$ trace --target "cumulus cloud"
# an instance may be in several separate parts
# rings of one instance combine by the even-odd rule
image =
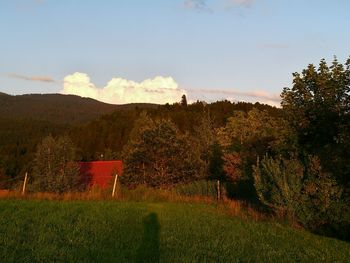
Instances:
[[[208,7],[207,2],[206,0],[188,0],[184,1],[184,7],[187,9],[195,10],[200,12],[204,11],[211,12],[212,10]]]
[[[172,77],[166,77],[158,76],[152,79],[147,79],[141,82],[137,82],[121,78],[112,78],[107,84],[107,85],[101,88],[96,87],[91,81],[89,76],[84,73],[76,72],[76,73],[66,76],[63,82],[63,88],[59,93],[70,94],[91,98],[108,103],[116,104],[135,103],[154,103],[161,104],[178,102],[183,94],[187,95],[185,90],[180,89]]]
[[[152,103],[161,104],[179,102],[183,94],[187,95],[189,103],[201,98],[207,94],[207,100],[211,101],[215,99],[227,99],[233,101],[259,102],[269,104],[278,107],[280,106],[280,99],[279,95],[273,94],[262,90],[254,91],[246,91],[215,89],[181,89],[173,78],[158,76],[152,79],[147,79],[141,82],[134,81],[121,78],[113,78],[102,88],[96,87],[91,81],[90,77],[84,73],[77,72],[66,76],[63,81],[63,88],[59,93],[66,94],[71,94],[91,98],[108,103],[116,104],[135,103]]]
[[[30,81],[46,82],[50,83],[54,83],[56,81],[50,77],[46,76],[26,76],[18,74],[8,74],[8,77],[12,78],[25,80]]]

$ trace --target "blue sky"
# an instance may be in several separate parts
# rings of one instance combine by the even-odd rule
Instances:
[[[283,87],[291,85],[293,71],[300,71],[310,63],[317,64],[322,57],[330,62],[335,54],[342,63],[350,54],[350,35],[348,31],[350,24],[350,1],[344,0],[210,0],[74,0],[1,0],[0,5],[0,91],[11,94],[36,93],[72,93],[114,103],[136,102],[143,99],[147,102],[172,102],[182,93],[186,93],[189,99],[210,101],[221,99],[259,101],[275,104]]]

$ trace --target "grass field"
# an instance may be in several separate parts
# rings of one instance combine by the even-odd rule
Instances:
[[[267,222],[257,222],[231,217],[216,209],[215,205],[180,203],[162,203],[99,201],[70,201],[0,200],[0,262],[7,262],[350,262],[350,243],[314,235],[304,231],[290,228],[277,223]]]

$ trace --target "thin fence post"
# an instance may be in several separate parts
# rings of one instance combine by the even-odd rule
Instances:
[[[220,188],[220,182],[221,181],[217,180],[217,201],[219,201],[221,197]]]
[[[27,181],[27,171],[25,174],[22,190],[22,195],[26,194],[25,193]]]
[[[116,184],[117,184],[118,174],[116,174],[115,177],[113,188],[112,195],[113,198],[115,196]]]

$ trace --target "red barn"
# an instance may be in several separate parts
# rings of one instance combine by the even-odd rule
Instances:
[[[104,189],[112,184],[116,174],[119,176],[122,174],[122,161],[118,160],[114,161],[101,161],[83,162],[79,162],[80,168],[80,173],[82,177],[86,180],[91,187],[98,186]]]

